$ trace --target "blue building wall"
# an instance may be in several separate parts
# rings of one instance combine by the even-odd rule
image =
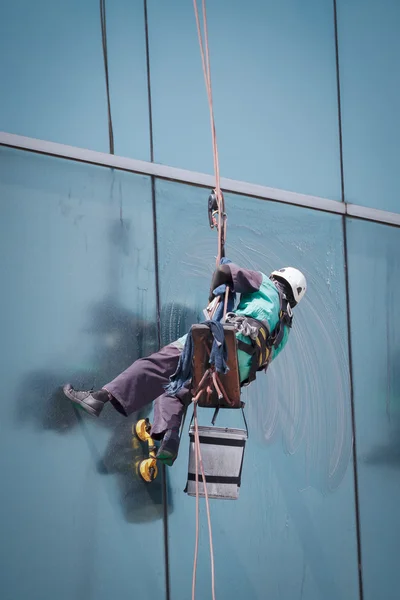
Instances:
[[[0,449],[0,598],[101,600],[124,595],[184,600],[190,596],[194,540],[194,500],[185,495],[188,443],[185,431],[178,463],[149,486],[139,479],[136,467],[145,450],[132,437],[132,424],[145,413],[124,419],[109,406],[98,421],[76,411],[64,400],[60,386],[68,380],[79,386],[100,387],[137,358],[176,338],[201,317],[215,260],[216,238],[205,217],[208,189],[0,146],[0,255],[2,335]],[[227,255],[234,261],[266,273],[287,263],[300,267],[307,276],[310,290],[297,312],[291,342],[267,374],[243,392],[250,432],[239,502],[212,501],[217,596],[221,599],[397,600],[399,416],[399,375],[400,322],[398,314],[400,233],[397,227],[226,193],[228,220]],[[222,176],[400,214],[397,184],[400,120],[396,100],[399,91],[400,9],[396,0],[295,0],[218,1],[207,3],[214,98]],[[116,0],[106,3],[108,67],[114,154],[212,174],[209,120],[192,2]],[[0,1],[0,131],[107,153],[111,151],[99,1]],[[208,539],[203,512],[197,597],[210,597]],[[240,425],[237,414],[224,416],[224,424]],[[208,424],[211,416],[203,409],[200,422]]]

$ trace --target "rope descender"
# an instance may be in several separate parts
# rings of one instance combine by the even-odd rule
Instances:
[[[211,229],[217,229],[218,233],[218,251],[217,266],[218,266],[220,259],[225,256],[226,223],[227,217],[225,210],[225,203],[222,191],[219,192],[220,198],[218,202],[218,194],[215,188],[211,193],[208,199],[208,216],[209,224]]]
[[[218,228],[218,220],[219,208],[217,200],[215,189],[210,195],[208,199],[208,215],[210,227],[212,230],[214,227]]]

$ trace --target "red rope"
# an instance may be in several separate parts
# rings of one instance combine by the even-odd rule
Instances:
[[[208,36],[206,5],[206,0],[202,0],[202,10],[204,33],[204,44],[201,28],[197,0],[193,0],[198,36],[204,77],[208,99],[212,140],[215,181],[216,179],[215,191],[218,207],[218,253],[216,261],[217,268],[219,266],[222,255],[225,233],[225,221],[226,219],[224,207],[224,202],[220,184],[220,176],[219,159],[213,105],[211,77]]]
[[[218,148],[214,115],[212,91],[207,21],[206,0],[202,0],[202,12],[204,32],[204,44],[200,21],[197,0],[193,0],[202,64],[209,108],[215,179],[215,193],[218,209],[218,252],[215,265],[218,267],[222,258],[225,240],[226,222],[224,199],[221,190]],[[201,472],[205,496],[209,536],[211,567],[212,591],[212,599],[215,600],[215,578],[214,557],[210,511],[207,485],[201,453],[197,414],[197,401],[203,391],[205,380],[204,375],[198,386],[193,400],[194,410],[194,429],[196,504],[196,534],[192,586],[192,600],[195,600],[196,575],[197,567],[199,536],[199,465]],[[224,317],[226,313],[229,289],[227,289],[224,305]],[[218,385],[216,376],[213,383]]]
[[[202,459],[197,414],[197,397],[193,399],[194,407],[194,411],[195,465],[196,489],[196,530],[195,553],[192,584],[192,600],[195,600],[196,575],[199,538],[199,482],[198,478],[199,474],[198,470],[199,464],[202,477],[206,505],[210,550],[211,574],[212,600],[216,600],[215,591],[215,571],[213,545],[211,519],[209,501],[206,478]]]
[[[199,489],[198,474],[199,470],[198,463],[198,455],[196,441],[195,443],[195,471],[196,505],[196,533],[195,544],[194,563],[193,567],[192,588],[192,600],[195,600],[196,579],[197,569],[198,550],[199,540]],[[196,411],[196,402],[194,405],[194,411]],[[196,416],[195,427],[197,420],[197,414]]]

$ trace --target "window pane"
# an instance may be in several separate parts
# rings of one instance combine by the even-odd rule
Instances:
[[[151,577],[154,596],[161,599],[164,593],[161,480],[150,487],[138,480],[134,465],[141,451],[132,449],[131,425],[136,418],[124,419],[108,405],[98,420],[74,410],[59,388],[67,381],[84,388],[100,387],[139,356],[152,351],[157,346],[155,326],[155,276],[152,231],[151,184],[146,177],[0,148],[0,261],[2,330],[0,472],[1,476],[0,515],[1,596],[6,600],[31,597],[46,600],[109,600],[116,597],[148,596],[148,581],[141,575],[154,560],[158,566]]]
[[[55,0],[43,0],[39,2],[19,1],[4,3],[0,11],[0,72],[2,87],[0,98],[0,131],[23,135],[105,152],[109,151],[107,104],[99,0],[62,2]],[[147,89],[143,4],[126,0],[106,2],[107,34],[111,102],[116,154],[149,160],[149,145]]]
[[[338,0],[338,17],[344,158],[345,191],[347,201],[393,212],[400,212],[400,205],[398,197],[398,180],[400,145],[400,119],[397,100],[400,93],[400,77],[398,63],[400,52],[400,3],[396,0]]]
[[[288,346],[271,366],[268,376],[263,375],[243,394],[251,436],[246,448],[241,492],[238,502],[216,501],[211,502],[216,568],[217,588],[225,598],[265,599],[267,590],[276,597],[316,599],[358,598],[358,586],[353,471],[351,463],[352,435],[349,389],[346,311],[341,217],[227,194],[228,228],[227,256],[235,262],[268,274],[276,268],[291,264],[303,269],[308,279],[309,291],[304,301],[296,310],[294,329]],[[207,300],[217,243],[215,232],[209,229],[207,218],[207,191],[174,183],[158,181],[156,186],[161,284],[163,343],[171,342],[199,318]],[[186,599],[190,593],[195,531],[195,500],[183,494],[187,476],[188,436],[186,423],[179,459],[169,472],[175,508],[169,519],[171,576],[171,594],[175,600]],[[208,540],[205,523],[202,527],[198,583],[198,596],[204,599],[210,595]],[[234,411],[221,411],[216,425],[243,426],[240,416]],[[200,423],[209,426],[213,412],[203,408],[200,412]]]
[[[214,103],[222,176],[340,200],[340,179],[333,5],[330,0],[309,0],[300,4],[297,0],[274,1],[270,0],[231,0],[228,11],[224,2],[209,2],[208,20]],[[197,171],[212,172],[213,168],[207,98],[205,90],[192,1],[178,0],[172,3],[149,2],[149,24],[155,161]]]
[[[398,475],[400,456],[400,414],[399,410],[400,382],[399,360],[400,356],[400,318],[398,308],[398,301],[400,293],[400,268],[398,259],[400,252],[400,231],[396,228],[354,220],[348,220],[348,239],[354,386],[356,419],[357,451],[364,589],[364,600],[374,600],[379,597],[388,600],[398,600],[398,559],[399,543],[397,534],[400,524],[399,512],[400,486]]]

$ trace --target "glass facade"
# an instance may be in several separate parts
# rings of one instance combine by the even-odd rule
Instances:
[[[397,537],[397,501],[400,496],[400,485],[396,475],[399,462],[399,420],[400,376],[399,365],[400,339],[400,317],[397,309],[400,268],[398,258],[400,250],[400,233],[398,229],[386,227],[380,224],[348,220],[349,269],[354,392],[356,419],[358,476],[359,487],[361,536],[365,600],[382,597],[392,600],[398,597],[397,584],[398,568],[396,558],[399,544]]]
[[[105,384],[135,358],[152,351],[157,346],[154,254],[152,237],[147,230],[152,228],[151,184],[149,178],[6,149],[0,149],[0,269],[2,284],[2,408],[0,446],[1,500],[0,586],[2,599],[37,597],[44,599],[103,599],[132,593],[132,579],[138,594],[146,598],[147,583],[140,575],[151,561],[159,564],[151,580],[155,595],[162,598],[164,587],[162,478],[150,489],[134,470],[143,450],[132,446],[131,420],[123,420],[110,406],[103,420],[92,420],[67,404],[60,387],[67,381],[90,388]]]
[[[208,188],[0,146],[0,259],[2,332],[0,450],[0,598],[103,600],[124,595],[182,600],[190,597],[195,531],[195,500],[183,493],[187,473],[189,413],[177,462],[150,485],[142,481],[136,470],[147,449],[133,438],[132,427],[139,417],[152,415],[152,408],[125,419],[109,406],[97,420],[73,409],[60,388],[67,381],[84,388],[99,388],[137,359],[176,339],[203,318],[218,241],[207,220]],[[394,600],[398,597],[397,568],[400,488],[397,479],[400,322],[397,312],[400,229],[394,226],[243,195],[225,193],[228,217],[227,256],[236,263],[265,273],[288,264],[304,270],[309,292],[296,312],[293,332],[285,352],[242,394],[250,431],[239,501],[211,501],[218,599]],[[360,2],[231,1],[229,8],[220,0],[208,4],[211,68],[222,175],[229,178],[329,199],[400,214],[395,188],[399,119],[396,107],[399,6],[392,0]],[[198,172],[213,173],[207,106],[192,2],[136,2],[0,2],[0,131],[106,153],[110,151],[108,112],[110,107],[115,154]],[[205,510],[202,502],[197,597],[210,598],[210,569]],[[239,413],[228,411],[218,416],[217,425],[243,426]],[[107,54],[104,60],[100,7],[105,5]],[[199,422],[209,426],[212,414],[202,408]],[[109,81],[108,105],[105,64]]]
[[[107,115],[107,100],[99,4],[98,0],[64,2],[59,0],[43,0],[33,3],[28,0],[20,0],[8,4],[2,1],[0,5],[0,72],[3,92],[0,99],[0,130],[31,137],[104,152],[109,152],[109,141]],[[143,2],[120,0],[106,3],[107,51],[111,108],[116,154],[149,160],[150,154],[144,19]]]
[[[351,0],[338,0],[338,24],[340,73],[342,108],[344,177],[346,201],[399,213],[400,209],[397,187],[398,158],[399,154],[400,117],[396,100],[400,91],[400,76],[398,66],[398,57],[400,53],[400,4],[395,0]]]
[[[208,13],[213,91],[222,172],[226,177],[340,200],[340,173],[336,86],[334,25],[331,0],[308,0],[305,8],[295,0],[279,2],[260,0],[231,0],[228,11],[224,2],[209,2]],[[212,172],[212,156],[210,146],[209,118],[192,3],[185,0],[174,0],[174,11],[168,3],[149,2],[149,25],[155,161],[197,171]]]

